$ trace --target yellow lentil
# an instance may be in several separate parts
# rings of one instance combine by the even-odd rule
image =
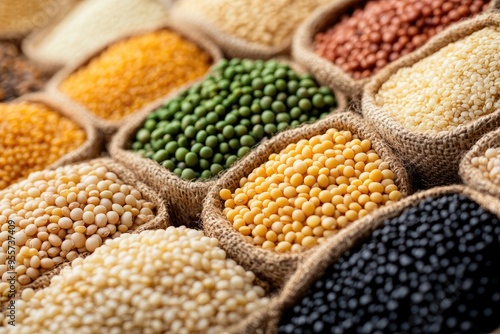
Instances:
[[[56,161],[64,155],[77,148],[85,142],[86,138],[85,132],[69,119],[61,115],[42,104],[27,102],[0,104],[0,112],[1,116],[0,125],[0,189],[3,189],[12,183],[34,171],[43,169]]]
[[[59,89],[73,99],[82,104],[99,117],[114,121],[119,120],[155,100],[167,94],[174,89],[205,74],[210,65],[210,58],[208,54],[190,41],[186,40],[174,32],[166,30],[162,30],[133,37],[113,44],[99,55],[91,60],[89,64],[79,69],[63,81]]]
[[[271,154],[268,161],[254,170],[248,176],[232,194],[229,189],[222,189],[219,194],[224,201],[226,207],[233,202],[238,203],[238,207],[224,213],[228,219],[252,244],[278,252],[295,252],[312,247],[352,222],[385,204],[395,202],[401,198],[401,194],[394,182],[394,173],[389,170],[389,164],[384,162],[372,147],[369,140],[361,140],[357,135],[350,132],[330,129],[324,135],[318,136],[289,145],[278,154]],[[248,203],[252,203],[265,193],[270,201],[252,207],[252,215],[244,212],[251,207]],[[259,195],[251,194],[257,184],[265,186]],[[353,164],[355,157],[369,163],[360,165]],[[236,216],[247,215],[247,219],[236,222]],[[269,226],[263,225],[264,217],[269,217]]]

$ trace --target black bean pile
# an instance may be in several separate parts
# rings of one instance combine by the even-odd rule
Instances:
[[[406,209],[399,217],[386,221],[383,228],[376,230],[367,241],[344,254],[309,290],[298,305],[286,311],[279,326],[279,333],[489,333],[500,325],[500,220],[463,195],[456,194],[422,200],[417,206]]]

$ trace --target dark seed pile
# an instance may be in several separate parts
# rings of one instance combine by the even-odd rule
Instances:
[[[279,327],[279,333],[467,333],[489,333],[500,325],[500,224],[499,219],[464,196],[457,194],[425,199],[416,206],[405,210],[402,215],[385,222],[384,227],[375,231],[366,242],[346,253],[311,287],[300,303],[285,313]]]
[[[138,130],[132,149],[147,158],[153,159],[182,178],[188,180],[199,178],[208,179],[231,166],[235,161],[248,153],[250,149],[265,137],[269,137],[282,130],[316,120],[327,115],[336,105],[335,97],[329,88],[320,85],[308,74],[299,75],[286,64],[274,60],[266,61],[234,58],[230,60],[222,60],[208,78],[200,84],[196,84],[149,115],[142,128]]]

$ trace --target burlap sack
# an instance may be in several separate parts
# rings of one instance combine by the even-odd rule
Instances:
[[[220,30],[217,26],[208,20],[200,13],[189,11],[181,6],[175,4],[172,8],[172,16],[182,20],[184,25],[191,27],[192,29],[204,34],[218,45],[223,51],[228,58],[270,59],[277,56],[289,54],[291,42],[291,38],[283,43],[272,47],[247,41],[241,38],[232,35]]]
[[[500,217],[500,201],[488,195],[484,195],[468,187],[459,185],[436,188],[417,193],[409,197],[403,199],[399,202],[389,206],[381,208],[371,215],[363,217],[355,224],[351,224],[332,237],[325,243],[315,248],[311,255],[299,265],[296,271],[286,283],[281,291],[272,299],[267,307],[257,311],[242,323],[240,329],[231,333],[254,333],[257,329],[270,334],[277,333],[280,320],[284,311],[296,305],[303,297],[310,286],[319,279],[331,265],[337,261],[348,250],[361,243],[370,236],[373,231],[383,226],[384,222],[398,216],[406,209],[414,206],[424,199],[433,196],[440,196],[459,193],[465,195],[485,209]]]
[[[22,49],[24,54],[43,71],[47,73],[54,73],[65,66],[65,62],[60,59],[56,59],[50,58],[40,52],[39,48],[46,40],[47,36],[50,36],[56,26],[57,27],[63,21],[68,14],[74,11],[78,12],[81,7],[85,7],[87,3],[82,1],[73,3],[70,5],[66,6],[60,10],[58,14],[51,19],[49,24],[45,25],[42,29],[36,30],[27,36],[22,42]],[[169,0],[157,0],[163,7],[170,7]],[[129,31],[116,32],[123,36],[131,35]],[[164,20],[168,20],[167,16]]]
[[[394,62],[373,77],[363,90],[362,112],[367,121],[374,126],[390,146],[404,158],[410,169],[414,169],[417,178],[421,179],[424,186],[444,185],[459,182],[458,167],[462,155],[467,152],[480,137],[500,126],[500,109],[469,124],[462,125],[451,131],[445,131],[434,134],[427,134],[410,131],[381,109],[375,102],[375,96],[382,84],[401,68],[411,66],[419,61],[436,52],[448,44],[463,38],[485,27],[500,25],[500,14],[482,14],[474,19],[458,23],[435,37],[427,44],[413,53]]]
[[[499,198],[500,198],[500,185],[496,184],[484,176],[480,170],[472,165],[471,160],[475,157],[479,157],[484,156],[485,151],[490,148],[500,147],[500,130],[496,130],[483,136],[471,149],[463,158],[460,163],[459,170],[459,174],[466,185],[479,191],[488,193]]]
[[[149,32],[165,29],[173,31],[196,44],[210,55],[214,64],[222,58],[222,54],[217,45],[208,40],[203,35],[184,26],[172,17],[167,24],[163,24],[153,29],[138,31],[114,41],[105,46],[101,49],[81,57],[57,72],[47,84],[46,90],[57,96],[66,103],[70,105],[81,114],[82,118],[88,118],[94,125],[104,136],[105,143],[110,141],[111,137],[117,130],[130,122],[133,118],[137,111],[125,117],[119,121],[112,121],[101,118],[96,115],[80,103],[73,100],[69,97],[62,93],[59,89],[60,84],[69,76],[80,68],[87,65],[91,60],[99,55],[111,45],[121,40],[123,40]],[[156,105],[170,95],[170,93],[145,106]]]
[[[111,156],[125,165],[139,175],[141,175],[143,181],[157,191],[161,192],[166,199],[169,209],[169,213],[173,220],[180,225],[192,226],[197,222],[202,209],[202,202],[208,191],[214,184],[215,180],[203,181],[187,181],[183,180],[156,162],[150,159],[142,158],[129,149],[135,137],[136,132],[143,126],[145,120],[149,114],[164,104],[171,98],[176,96],[184,89],[179,89],[174,92],[164,101],[156,101],[131,117],[126,124],[117,132],[108,148]],[[337,103],[337,106],[331,113],[343,112],[347,105],[347,99],[341,92],[334,91]],[[277,58],[278,60],[286,62],[296,71],[300,73],[303,72],[300,66],[290,62],[285,58]],[[202,82],[202,78],[197,82]]]
[[[69,104],[50,93],[41,92],[43,93],[33,93],[25,95],[8,103],[13,103],[25,101],[43,104],[71,120],[86,132],[86,140],[81,146],[61,157],[55,162],[46,167],[48,168],[56,168],[60,166],[84,160],[95,158],[101,154],[102,148],[102,139],[98,132],[89,120],[80,116],[77,110],[70,104]]]
[[[90,160],[89,163],[98,162],[102,163],[113,172],[125,183],[131,185],[136,189],[140,191],[144,199],[154,204],[156,208],[154,211],[155,215],[154,219],[131,231],[130,234],[138,234],[147,230],[151,230],[164,229],[172,225],[168,214],[164,199],[149,187],[142,182],[139,178],[122,164],[110,158],[100,158],[98,159]],[[16,293],[16,298],[20,298],[23,290],[27,288],[32,288],[35,292],[48,286],[52,277],[58,275],[62,269],[71,265],[71,263],[66,261],[57,266],[53,269],[46,272],[30,284],[22,287]],[[80,253],[79,258],[85,258],[91,254],[90,252]],[[1,311],[5,313],[5,307],[7,306],[7,302],[1,304]]]
[[[366,3],[358,0],[337,0],[317,10],[304,21],[297,30],[294,36],[292,46],[292,56],[294,60],[303,65],[320,80],[325,82],[329,87],[338,89],[350,97],[356,99],[360,99],[364,85],[371,79],[355,79],[332,62],[318,55],[314,51],[314,38],[316,34],[323,31],[341,18],[344,14],[348,14],[354,8],[362,6]],[[496,8],[500,8],[500,0],[494,0],[488,12]],[[426,47],[427,43],[423,46]]]
[[[357,134],[362,138],[371,139],[373,147],[384,161],[388,162],[395,175],[395,182],[403,196],[411,194],[411,186],[406,170],[398,159],[370,126],[366,124],[359,115],[351,112],[345,112],[331,115],[319,122],[284,132],[261,144],[245,158],[228,170],[216,183],[210,190],[203,204],[202,219],[203,229],[207,235],[218,239],[222,248],[241,265],[266,279],[276,286],[281,286],[288,276],[293,272],[297,265],[313,253],[315,248],[299,253],[291,253],[281,254],[259,248],[245,241],[242,235],[233,228],[231,224],[222,213],[224,202],[219,195],[220,190],[226,188],[233,191],[238,187],[240,179],[249,175],[254,169],[267,161],[270,154],[279,152],[289,144],[294,143],[302,139],[325,133],[328,129],[333,128],[347,130]]]

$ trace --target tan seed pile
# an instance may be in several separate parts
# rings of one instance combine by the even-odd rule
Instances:
[[[450,131],[461,125],[466,124],[500,109],[500,49],[500,27],[488,27],[480,30],[454,43],[451,43],[437,52],[409,67],[400,69],[382,85],[375,98],[377,103],[386,112],[392,116],[405,127],[412,131],[427,133],[436,133],[442,131]]]
[[[472,165],[480,170],[485,178],[496,184],[500,186],[500,148],[497,147],[493,148],[488,148],[485,152],[483,156],[475,157],[471,159]]]
[[[221,333],[226,327],[239,322],[252,311],[264,307],[268,302],[263,289],[254,284],[255,276],[251,271],[246,271],[234,261],[226,258],[226,253],[218,247],[217,239],[204,236],[203,232],[182,227],[170,227],[165,230],[146,231],[136,235],[124,234],[120,238],[109,240],[89,257],[75,260],[70,268],[63,269],[61,273],[53,278],[50,286],[35,293],[27,289],[23,294],[23,300],[18,301],[18,317],[16,326],[26,333],[40,333],[44,330],[54,333],[214,333]]]
[[[323,135],[314,136],[308,140],[304,139],[295,144],[290,144],[278,154],[270,154],[269,160],[240,181],[240,187],[233,193],[228,189],[221,189],[220,196],[225,202],[224,213],[235,229],[244,235],[248,242],[260,247],[278,252],[300,252],[324,241],[352,222],[383,205],[387,205],[400,199],[401,195],[394,181],[395,175],[389,168],[389,164],[383,161],[373,148],[370,141],[348,131],[330,129]]]
[[[289,40],[300,23],[315,9],[319,6],[330,1],[328,0],[283,0],[277,1],[255,0],[240,0],[236,2],[232,0],[182,0],[177,4],[187,12],[200,13],[223,31],[229,34],[243,39],[247,41],[272,47],[280,45]]]
[[[0,275],[2,279],[0,286],[0,302],[8,299],[9,285],[8,281],[10,269],[8,263],[9,235],[9,220],[15,221],[15,232],[13,236],[15,243],[16,264],[15,271],[17,288],[30,283],[46,271],[65,261],[72,261],[81,253],[95,251],[108,238],[115,238],[128,231],[153,219],[154,205],[144,199],[138,190],[119,179],[117,175],[100,162],[61,167],[55,170],[46,170],[30,174],[27,179],[13,185],[0,192],[0,243]]]

